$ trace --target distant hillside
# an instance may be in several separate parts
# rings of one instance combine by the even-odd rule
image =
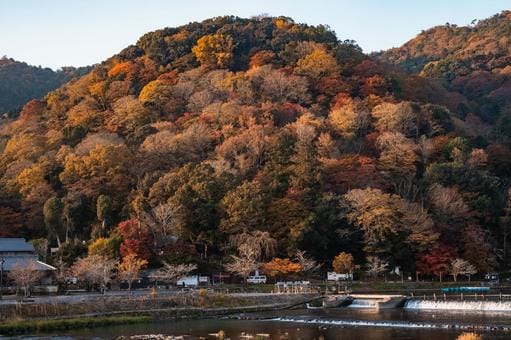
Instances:
[[[442,275],[452,259],[461,258],[473,264],[481,274],[497,266],[507,266],[507,232],[511,204],[507,193],[511,172],[511,145],[496,135],[493,127],[465,109],[480,104],[434,79],[406,72],[364,54],[352,40],[340,40],[327,26],[299,24],[286,17],[260,17],[247,19],[228,16],[150,32],[79,79],[72,80],[38,100],[27,102],[19,116],[0,127],[0,234],[47,238],[51,245],[61,244],[68,264],[86,252],[83,246],[105,241],[113,247],[111,254],[134,254],[155,264],[163,260],[200,263],[201,273],[221,269],[237,252],[235,245],[254,238],[266,244],[267,259],[276,256],[287,259],[301,250],[328,266],[334,256],[343,251],[353,254],[358,265],[378,259],[409,272],[420,270],[421,274]]]
[[[382,52],[378,56],[381,60],[401,66],[410,73],[415,73],[428,78],[441,79],[449,90],[457,91],[469,99],[471,105],[462,109],[466,113],[473,111],[486,122],[493,123],[500,119],[502,128],[510,133],[511,121],[511,11],[505,11],[488,19],[479,21],[470,26],[460,27],[453,25],[438,26],[424,31],[401,47]]]
[[[0,61],[0,114],[11,112],[12,115],[31,99],[37,99],[41,98],[64,83],[77,76],[80,76],[88,72],[89,68],[82,68],[78,69],[69,67],[56,71],[46,68],[31,66],[23,62],[16,61],[4,56]]]

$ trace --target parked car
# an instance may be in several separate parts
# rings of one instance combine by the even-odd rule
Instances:
[[[489,285],[491,287],[495,287],[499,285],[500,283],[500,277],[498,273],[487,273],[485,276],[485,280]]]

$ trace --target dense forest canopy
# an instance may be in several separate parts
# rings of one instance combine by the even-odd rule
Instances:
[[[14,59],[3,56],[0,60],[0,115],[15,116],[27,101],[31,99],[39,99],[45,96],[49,92],[57,88],[74,77],[80,76],[90,71],[89,67],[76,68],[72,67],[65,67],[57,71],[46,68],[31,66],[23,62],[15,61]]]
[[[411,272],[435,275],[443,271],[449,260],[461,258],[473,264],[479,272],[506,266],[511,199],[508,192],[511,163],[510,141],[502,131],[506,105],[494,99],[500,113],[487,116],[481,97],[459,89],[451,78],[449,85],[421,74],[410,74],[364,53],[352,40],[341,41],[327,26],[312,26],[296,23],[288,17],[261,17],[246,19],[225,16],[150,33],[83,76],[66,84],[41,99],[27,102],[19,117],[0,126],[0,235],[48,239],[51,244],[58,245],[68,264],[87,252],[98,253],[127,256],[134,253],[156,267],[161,261],[198,263],[201,271],[213,271],[235,251],[240,239],[275,245],[257,256],[288,258],[301,250],[328,266],[340,251],[353,254],[356,264],[377,259]],[[508,14],[503,14],[492,21],[511,23]],[[440,61],[454,53],[438,56],[431,54],[427,58]],[[478,30],[482,23],[461,32]],[[500,71],[490,75],[508,76]]]
[[[378,54],[379,59],[398,65],[411,73],[419,74],[424,77],[438,80],[448,89],[462,94],[468,101],[468,107],[459,107],[464,114],[475,114],[485,122],[490,124],[495,123],[502,128],[492,132],[498,134],[502,138],[510,138],[511,116],[511,11],[505,11],[486,20],[474,21],[472,25],[459,27],[451,24],[435,27],[423,32],[402,46]]]

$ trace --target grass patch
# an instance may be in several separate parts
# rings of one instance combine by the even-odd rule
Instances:
[[[0,324],[0,334],[5,335],[14,335],[30,333],[45,332],[60,330],[65,330],[87,328],[116,325],[131,324],[149,322],[154,319],[150,316],[112,316],[110,317],[88,317],[48,320],[34,320],[10,322]]]

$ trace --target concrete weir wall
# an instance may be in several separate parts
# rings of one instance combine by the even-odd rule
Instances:
[[[387,309],[398,308],[403,307],[407,299],[407,297],[403,295],[381,295],[363,294],[365,295],[359,294],[352,295],[353,299],[352,305],[357,303],[357,301],[366,301],[374,304],[374,309]]]
[[[407,299],[407,297],[403,295],[385,295],[363,294],[355,294],[347,296],[345,295],[332,296],[326,299],[323,304],[324,307],[338,307],[361,308],[384,309],[400,308],[404,306]]]

